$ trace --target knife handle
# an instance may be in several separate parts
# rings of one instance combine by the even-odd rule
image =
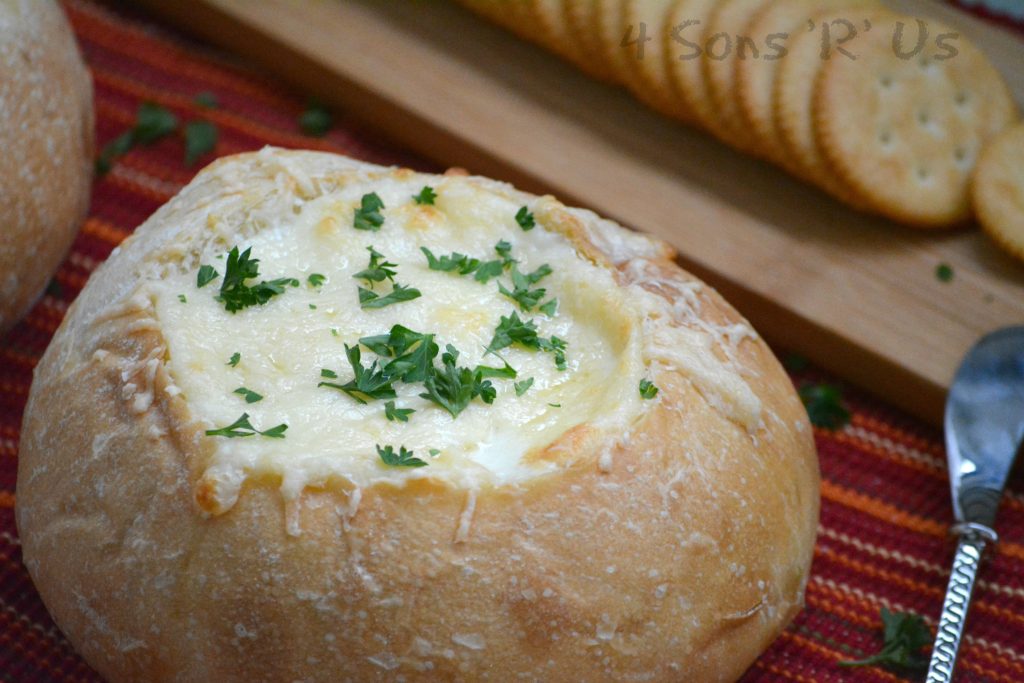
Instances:
[[[963,524],[954,529],[960,536],[949,581],[925,683],[949,683],[952,679],[958,651],[981,558],[987,543],[997,541],[995,531],[978,524]]]

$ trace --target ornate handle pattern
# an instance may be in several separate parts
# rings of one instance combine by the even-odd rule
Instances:
[[[986,527],[971,524],[959,529],[961,533],[937,631],[936,639],[931,657],[926,683],[950,683],[952,676],[980,561],[987,542],[996,540],[995,533]]]

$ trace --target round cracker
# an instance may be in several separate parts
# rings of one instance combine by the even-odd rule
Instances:
[[[633,77],[626,84],[636,97],[658,111],[672,117],[686,120],[690,118],[690,109],[673,96],[666,60],[666,50],[668,46],[666,35],[669,25],[669,12],[674,0],[625,0],[623,7],[624,13],[624,23],[627,28],[632,27],[636,38],[638,26],[645,26],[645,39],[642,58],[638,58],[633,45],[633,57],[627,61],[632,69]]]
[[[1024,260],[1024,124],[1018,123],[1003,132],[987,143],[979,159],[971,184],[971,194],[974,208],[980,223],[985,231],[1000,246],[1018,259]]]
[[[552,52],[574,65],[588,75],[601,79],[606,79],[605,75],[597,69],[596,61],[582,51],[577,43],[571,36],[563,0],[528,0],[527,7],[533,23],[537,29],[537,41]]]
[[[722,126],[728,135],[729,143],[745,152],[760,153],[754,138],[743,124],[739,110],[735,78],[736,64],[741,61],[755,60],[749,46],[741,42],[741,36],[756,39],[742,32],[752,18],[769,0],[725,0],[718,3],[710,17],[704,33],[705,56],[703,60],[703,68],[708,84],[708,90]],[[722,36],[729,48],[726,53],[722,54]]]
[[[871,31],[862,33],[851,47],[858,59],[835,58],[825,62],[816,89],[813,110],[819,145],[831,165],[853,191],[869,203],[869,209],[894,219],[921,227],[945,227],[964,222],[970,217],[969,179],[983,144],[1017,118],[1017,107],[1001,75],[982,52],[953,29],[936,21],[928,21],[929,36],[958,36],[946,41],[959,52],[950,58],[931,38],[921,54],[904,60],[894,51],[894,33],[900,22],[906,27],[907,43],[916,38],[916,19],[892,15],[875,18]]]
[[[835,60],[823,60],[821,55],[822,43],[821,25],[840,20],[851,21],[861,26],[877,14],[872,9],[817,12],[809,20],[808,27],[814,26],[813,30],[801,30],[789,40],[789,53],[780,62],[776,75],[773,94],[773,111],[778,140],[782,144],[783,166],[806,181],[816,184],[827,192],[847,203],[858,205],[857,199],[833,171],[820,150],[814,124],[812,105],[816,80],[824,64]]]
[[[668,18],[665,59],[673,94],[690,113],[690,117],[694,122],[717,135],[724,135],[712,102],[702,64],[704,30],[718,0],[676,0],[669,10]],[[700,56],[689,58],[696,53],[692,47],[681,43],[680,38],[700,47]],[[689,25],[677,32],[688,21]]]
[[[562,0],[563,10],[568,31],[568,39],[575,46],[575,50],[582,55],[590,74],[602,80],[609,82],[617,82],[616,76],[612,68],[607,62],[600,44],[599,38],[594,30],[597,4],[594,0]]]
[[[630,46],[623,47],[622,43],[627,30],[624,23],[623,4],[624,0],[592,0],[596,8],[591,18],[594,22],[592,30],[596,33],[603,56],[615,75],[615,80],[626,85],[632,77],[632,71],[627,61],[633,53]]]
[[[769,36],[778,36],[776,44],[786,49],[790,38],[804,29],[814,12],[835,9],[878,6],[878,0],[769,0],[751,19],[742,33],[761,42],[762,56],[758,59],[735,60],[735,86],[738,109],[742,124],[764,154],[776,163],[785,164],[787,159],[775,125],[773,98],[775,80],[780,62],[789,57],[781,56],[776,59],[767,59],[766,55],[784,54],[769,50],[767,43]]]

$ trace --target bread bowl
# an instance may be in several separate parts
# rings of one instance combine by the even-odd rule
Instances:
[[[93,155],[93,114],[91,81],[61,8],[52,0],[7,0],[0,2],[0,149],[0,213],[4,221],[0,236],[0,334],[20,319],[38,298],[71,245],[88,206]]]
[[[818,517],[818,469],[807,416],[784,373],[761,338],[717,293],[673,264],[671,248],[584,211],[483,178],[378,167],[329,154],[268,149],[218,160],[137,230],[95,274],[72,307],[37,369],[22,428],[16,511],[26,565],[55,621],[89,662],[110,681],[621,680],[735,680],[801,606]],[[394,326],[434,335],[404,349],[430,348],[435,381],[447,360],[471,389],[455,393],[394,367],[384,389],[370,377],[404,354]],[[362,308],[393,294],[405,286],[420,294],[380,308]],[[235,278],[248,249],[260,273],[248,281]],[[473,372],[478,365],[504,369],[515,368],[516,378]],[[366,272],[390,267],[394,283]],[[367,381],[352,384],[357,364]]]

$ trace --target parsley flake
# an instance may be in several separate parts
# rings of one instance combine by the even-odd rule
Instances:
[[[549,300],[543,304],[539,307],[539,311],[543,313],[549,317],[553,317],[557,314],[558,300],[554,298]]]
[[[185,294],[179,294],[177,298],[182,303],[187,303],[187,299]]]
[[[644,399],[652,399],[659,393],[659,388],[647,379],[642,379],[639,383],[639,390],[640,396]]]
[[[489,280],[502,275],[505,269],[505,263],[501,260],[495,260],[486,262],[480,264],[473,278],[477,281],[486,284]]]
[[[385,404],[385,416],[387,420],[391,421],[408,422],[410,415],[416,411],[412,409],[397,408],[394,401],[387,401]]]
[[[848,424],[851,416],[849,412],[843,404],[841,390],[836,386],[825,384],[806,384],[801,386],[798,392],[805,406],[812,424],[820,428],[834,431]]]
[[[544,264],[531,273],[523,274],[513,265],[511,272],[513,290],[507,289],[500,281],[498,286],[501,293],[512,299],[525,311],[529,311],[538,306],[546,294],[545,288],[530,289],[531,285],[535,284],[540,280],[550,274],[552,270],[549,265]]]
[[[250,259],[251,247],[240,253],[236,245],[228,254],[224,276],[217,300],[224,304],[227,311],[234,313],[247,307],[266,304],[271,298],[284,292],[286,286],[299,287],[299,281],[294,278],[281,278],[271,281],[264,281],[252,286],[245,284],[247,280],[256,278],[259,274],[258,259]]]
[[[254,403],[263,399],[263,396],[243,386],[236,389],[233,393],[241,395],[245,399],[246,403]]]
[[[384,216],[379,212],[385,208],[384,203],[375,192],[363,195],[361,199],[361,207],[355,210],[353,224],[356,229],[361,230],[374,232],[379,231],[384,222]]]
[[[535,378],[531,377],[526,380],[519,382],[514,383],[515,394],[519,397],[523,396],[532,386]]]
[[[219,107],[219,103],[218,99],[214,93],[207,91],[198,93],[194,98],[193,101],[196,105],[209,109],[215,109]]]
[[[418,194],[412,197],[417,205],[434,205],[437,195],[433,188],[429,186],[424,186]]]
[[[238,352],[234,352],[227,363],[230,367],[236,367],[241,359],[241,354]]]
[[[365,404],[372,400],[387,399],[395,399],[396,395],[393,385],[393,379],[381,368],[375,359],[368,368],[361,365],[361,353],[358,345],[349,347],[346,343],[345,347],[346,355],[355,376],[352,380],[344,384],[332,382],[319,382],[318,387],[327,387],[337,389],[347,394],[361,404]],[[320,372],[322,377],[330,378],[337,377],[332,371],[325,369]],[[332,375],[324,374],[330,371]]]
[[[237,438],[250,437],[258,434],[270,438],[284,438],[284,433],[288,428],[286,424],[281,424],[265,431],[261,431],[255,428],[250,422],[248,413],[244,413],[233,423],[225,427],[206,431],[205,434],[209,436],[220,436],[228,438]]]
[[[219,277],[219,273],[210,265],[201,265],[201,266],[197,274],[197,288],[201,288],[208,284],[215,279]]]
[[[310,101],[306,109],[300,116],[298,120],[299,127],[304,134],[311,137],[324,137],[330,130],[333,124],[333,117],[328,109],[321,104],[315,101]]]
[[[185,146],[185,164],[191,168],[202,156],[211,152],[215,149],[219,134],[219,130],[215,124],[209,121],[199,120],[187,123],[184,128]]]
[[[485,404],[492,404],[496,396],[496,391],[490,381],[483,379],[480,371],[457,366],[459,353],[450,343],[442,356],[443,370],[435,369],[424,381],[425,392],[419,396],[432,401],[446,410],[455,418],[463,411],[473,399],[479,397]]]
[[[525,231],[530,231],[536,226],[534,215],[528,210],[526,206],[523,206],[516,212],[515,219],[518,225]]]
[[[861,660],[838,662],[842,666],[850,667],[871,666],[876,665],[901,670],[915,670],[922,671],[928,667],[929,659],[921,650],[933,642],[933,635],[922,617],[913,613],[890,612],[887,608],[881,607],[881,614],[884,630],[884,645],[878,653]]]
[[[394,277],[396,273],[397,264],[386,261],[384,255],[376,251],[372,245],[366,248],[370,253],[369,262],[367,268],[354,274],[353,278],[366,281],[372,289],[374,283],[386,281],[394,282]]]
[[[954,278],[954,270],[948,263],[941,263],[936,266],[935,275],[940,282],[947,283],[951,282]]]
[[[391,292],[383,296],[365,288],[359,287],[358,292],[360,306],[364,309],[378,309],[393,304],[413,300],[421,296],[421,292],[417,289],[411,287],[396,284]]]
[[[479,268],[481,264],[479,259],[469,257],[456,251],[449,255],[436,256],[426,247],[421,247],[421,250],[424,254],[427,260],[429,269],[432,270],[446,272],[456,272],[460,275],[467,275],[473,272]]]
[[[408,450],[402,445],[396,454],[392,446],[388,445],[383,447],[376,445],[378,455],[385,465],[396,467],[419,467],[426,466],[428,463],[418,458],[414,457],[414,451]]]
[[[318,288],[322,286],[326,280],[325,276],[319,273],[313,273],[308,276],[307,281],[309,285],[315,288]]]
[[[384,366],[385,373],[389,376],[398,378],[407,383],[423,382],[433,370],[433,361],[439,351],[439,347],[434,341],[434,335],[419,333],[400,325],[394,325],[388,334],[361,338],[358,342],[383,358],[391,358]]]

